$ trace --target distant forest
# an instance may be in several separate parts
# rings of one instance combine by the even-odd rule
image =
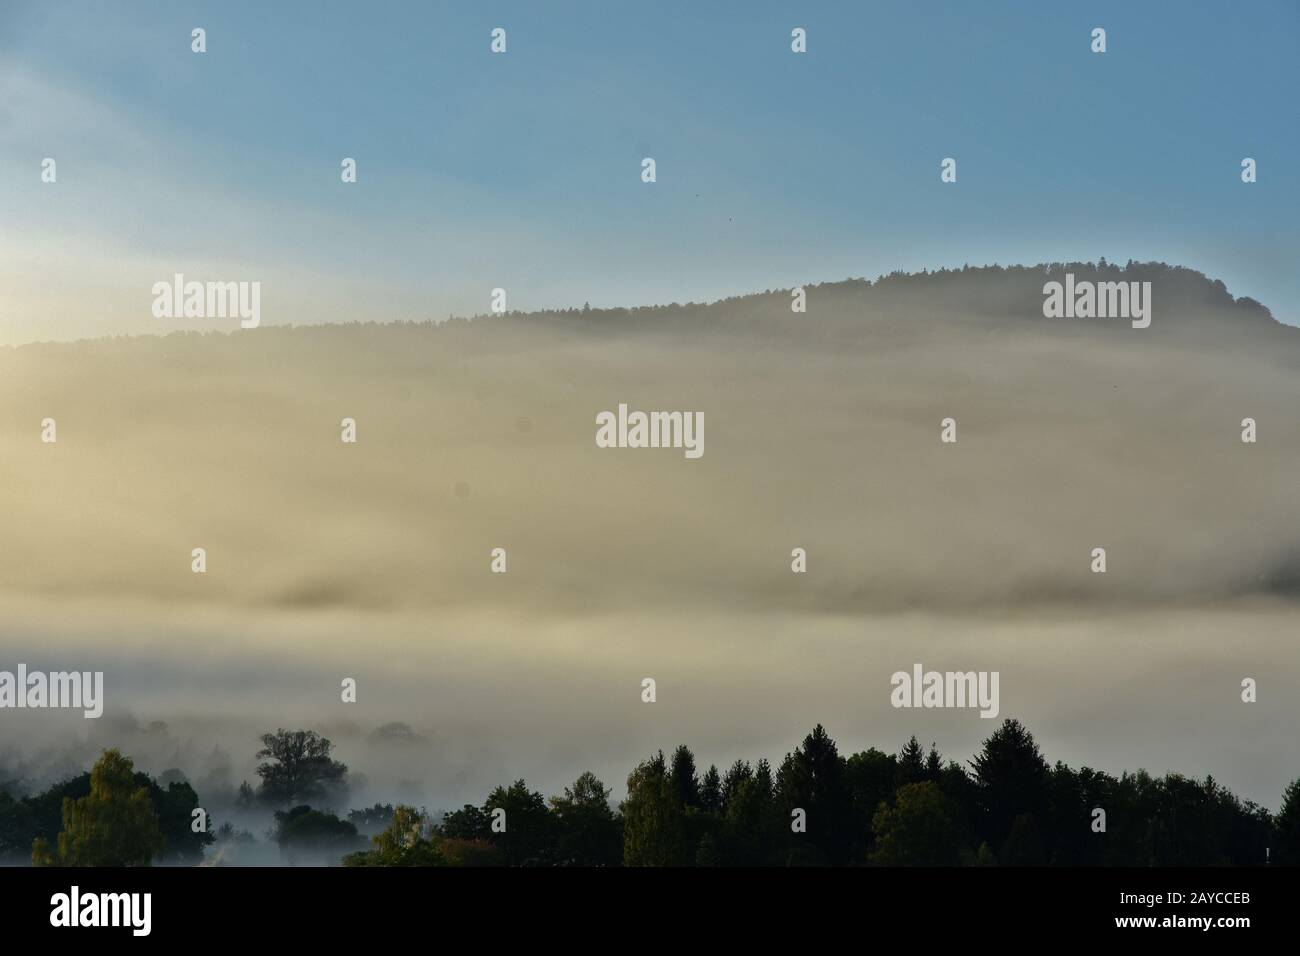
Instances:
[[[774,769],[766,759],[700,771],[688,746],[654,754],[629,773],[626,798],[615,809],[604,784],[589,772],[549,800],[520,780],[494,789],[483,801],[433,819],[426,810],[382,803],[341,816],[329,808],[346,794],[348,767],[332,758],[330,741],[309,730],[264,734],[256,789],[244,783],[239,799],[272,810],[275,827],[265,836],[278,845],[285,864],[307,856],[348,866],[1198,866],[1300,865],[1300,778],[1286,788],[1278,814],[1239,798],[1213,780],[1126,772],[1119,775],[1047,762],[1027,728],[1010,718],[989,736],[966,767],[911,739],[894,755],[873,748],[844,757],[820,724]],[[153,780],[116,750],[106,750],[91,770],[38,794],[19,797],[0,787],[0,856],[51,866],[196,865],[217,845],[256,841],[256,836],[200,814],[200,796],[185,779]]]
[[[859,277],[801,285],[808,295],[808,312],[817,318],[818,337],[829,345],[899,325],[911,328],[1016,324],[1027,321],[1072,333],[1105,326],[1106,322],[1065,323],[1042,316],[1043,284],[1072,272],[1079,280],[1152,282],[1157,291],[1159,315],[1148,334],[1162,336],[1219,329],[1281,335],[1281,340],[1294,343],[1296,328],[1277,321],[1268,307],[1249,296],[1233,296],[1223,281],[1192,268],[1158,261],[1115,263],[1099,260],[1000,266],[996,264],[891,272],[874,279]],[[416,318],[393,322],[360,319],[345,323],[262,325],[255,333],[263,348],[273,341],[292,339],[296,349],[305,346],[301,338],[348,339],[361,330],[436,330],[446,339],[487,343],[497,337],[518,335],[521,327],[598,332],[675,330],[745,332],[764,337],[794,334],[807,338],[808,321],[791,311],[791,286],[729,296],[706,302],[688,301],[618,307],[576,306]],[[247,344],[248,336],[213,330],[176,330],[161,336],[112,336],[68,342],[34,342],[21,347],[29,355],[71,350],[83,352],[108,346],[116,350],[153,350],[161,337],[173,348],[179,341],[202,341],[209,350],[224,341],[233,352]]]

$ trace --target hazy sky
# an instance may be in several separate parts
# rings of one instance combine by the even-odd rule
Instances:
[[[0,343],[174,329],[150,315],[150,285],[179,271],[194,279],[261,280],[263,322],[426,318],[487,311],[491,288],[506,287],[511,309],[701,300],[767,287],[964,263],[1153,258],[1192,266],[1267,304],[1282,321],[1300,322],[1296,177],[1299,7],[1293,2],[1148,4],[924,3],[654,3],[57,3],[4,2],[0,15]],[[808,54],[790,53],[790,29],[808,29]],[[508,30],[508,53],[489,53],[490,29]],[[340,182],[341,158],[358,159],[359,183]],[[939,182],[939,161],[957,158],[958,183]],[[1240,183],[1242,157],[1258,160],[1259,182]],[[1108,53],[1090,53],[1089,32],[1107,28]],[[190,30],[207,29],[208,53],[190,52]],[[40,182],[41,159],[57,159],[58,183]],[[640,182],[642,157],[656,158],[658,182]]]

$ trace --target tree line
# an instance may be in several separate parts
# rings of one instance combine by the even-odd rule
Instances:
[[[1163,866],[1300,864],[1300,778],[1286,787],[1278,813],[1239,798],[1211,778],[1107,772],[1048,763],[1027,728],[1007,718],[965,766],[912,738],[895,754],[873,748],[844,756],[820,724],[774,768],[766,759],[699,771],[690,747],[654,753],[628,775],[626,797],[614,807],[607,786],[589,771],[549,800],[522,780],[494,788],[482,801],[439,816],[408,805],[377,804],[340,816],[326,807],[346,791],[347,767],[332,758],[330,741],[308,730],[263,735],[258,789],[243,785],[240,800],[273,808],[274,827],[269,835],[289,859],[310,851],[349,866],[995,866]],[[0,855],[25,849],[35,865],[147,865],[153,862],[197,863],[211,844],[253,838],[227,824],[194,829],[199,797],[187,781],[160,785],[115,750],[107,750],[92,770],[39,795],[17,798],[0,788]]]

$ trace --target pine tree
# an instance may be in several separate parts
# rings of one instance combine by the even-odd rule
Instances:
[[[1032,735],[1018,720],[1008,719],[985,741],[982,751],[972,761],[986,835],[992,846],[1000,847],[1009,835],[1015,818],[1028,812],[1037,820],[1046,819],[1049,800],[1049,768]]]
[[[777,784],[782,811],[788,816],[795,809],[805,810],[808,823],[807,840],[799,842],[814,844],[830,863],[837,865],[847,862],[852,846],[850,799],[842,760],[835,743],[819,723],[793,753],[787,755],[778,773]]]
[[[739,786],[745,781],[753,777],[753,770],[747,761],[737,759],[723,777],[721,797],[722,811],[726,812]]]
[[[679,805],[683,807],[700,807],[700,785],[696,770],[694,756],[691,750],[684,744],[678,746],[673,755],[670,774],[674,791]]]
[[[1296,778],[1284,791],[1283,802],[1275,819],[1275,839],[1271,855],[1273,862],[1285,865],[1300,865],[1300,778]]]
[[[719,813],[722,808],[722,794],[721,783],[718,768],[714,765],[710,765],[704,776],[701,787],[700,796],[702,809],[711,813]]]
[[[897,756],[898,772],[898,786],[919,782],[925,779],[925,768],[924,751],[914,734]]]

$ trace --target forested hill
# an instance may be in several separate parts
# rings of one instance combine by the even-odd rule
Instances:
[[[820,333],[869,333],[895,324],[918,331],[941,331],[950,322],[979,323],[993,327],[1018,324],[1022,320],[1044,322],[1044,284],[1072,275],[1076,283],[1151,283],[1154,317],[1148,333],[1161,335],[1221,328],[1292,332],[1293,327],[1277,322],[1268,308],[1250,297],[1233,297],[1223,282],[1193,269],[1159,262],[1112,264],[1103,259],[1096,262],[1044,263],[1031,266],[981,266],[908,273],[897,271],[873,280],[864,278],[775,288],[705,303],[687,302],[619,308],[574,307],[509,314],[513,318],[531,321],[580,322],[586,327],[689,327],[695,330],[744,328],[808,336],[813,327]],[[1079,321],[1084,326],[1109,326],[1116,330],[1131,328],[1127,322],[1103,319]],[[791,307],[798,288],[806,294],[805,312]],[[1091,331],[1072,324],[1062,332]]]
[[[1193,269],[1158,262],[1117,264],[1098,262],[1045,263],[1029,266],[980,266],[909,273],[898,271],[874,279],[856,278],[767,289],[707,302],[676,302],[609,308],[582,306],[460,316],[414,316],[402,323],[367,322],[364,304],[358,304],[356,322],[319,325],[278,325],[269,311],[261,328],[244,330],[232,321],[205,331],[177,331],[158,326],[171,348],[179,347],[178,339],[224,337],[256,339],[260,350],[274,347],[271,342],[290,335],[294,351],[328,347],[321,339],[343,341],[353,348],[364,329],[367,347],[375,348],[405,340],[399,329],[438,330],[440,340],[457,339],[481,347],[522,334],[519,326],[581,331],[596,338],[630,332],[747,333],[763,338],[797,337],[807,345],[838,345],[865,337],[927,336],[973,326],[989,334],[1005,328],[1023,331],[1025,321],[1059,336],[1091,336],[1097,332],[1142,332],[1145,337],[1217,338],[1222,334],[1287,346],[1300,346],[1300,329],[1278,322],[1266,306],[1249,297],[1234,297],[1223,282]],[[1111,318],[1046,318],[1044,285],[1070,274],[1076,283],[1151,283],[1152,321],[1148,329],[1134,330],[1126,320]],[[96,344],[97,350],[151,349],[154,336],[106,337],[72,343],[35,343],[17,347],[31,352]],[[794,306],[796,290],[803,290],[802,311]],[[384,341],[373,338],[374,330],[386,330]],[[209,341],[203,348],[225,351]]]
[[[803,313],[788,288],[704,305],[514,314],[448,322],[247,329],[228,334],[188,333],[0,349],[0,490],[8,506],[0,574],[11,594],[147,596],[264,606],[349,605],[374,609],[497,599],[474,559],[486,528],[508,529],[521,554],[565,553],[564,564],[539,560],[511,591],[515,601],[612,603],[667,594],[676,602],[849,611],[1098,601],[1128,605],[1300,593],[1293,481],[1300,449],[1300,332],[1197,272],[1162,265],[1066,266],[971,269],[807,286]],[[699,410],[707,424],[704,457],[684,468],[681,452],[608,453],[594,442],[596,414],[619,406]],[[1045,318],[1043,285],[1066,276],[1151,284],[1151,326],[1139,330],[1128,319]],[[176,536],[217,543],[240,576],[175,575]],[[821,566],[806,584],[771,556],[815,531]],[[1080,557],[1104,538],[1126,560],[1124,575],[1080,575]],[[347,503],[352,536],[341,548],[319,519]],[[683,562],[680,540],[709,541],[692,562]],[[86,539],[114,541],[112,561],[84,547]],[[339,442],[343,418],[357,422],[357,444]],[[956,421],[956,444],[940,443],[940,423]],[[57,421],[58,444],[41,441],[44,419]],[[1000,559],[969,574],[996,540]],[[1259,441],[1244,442],[1245,419],[1254,421]],[[710,502],[699,515],[681,503]]]

